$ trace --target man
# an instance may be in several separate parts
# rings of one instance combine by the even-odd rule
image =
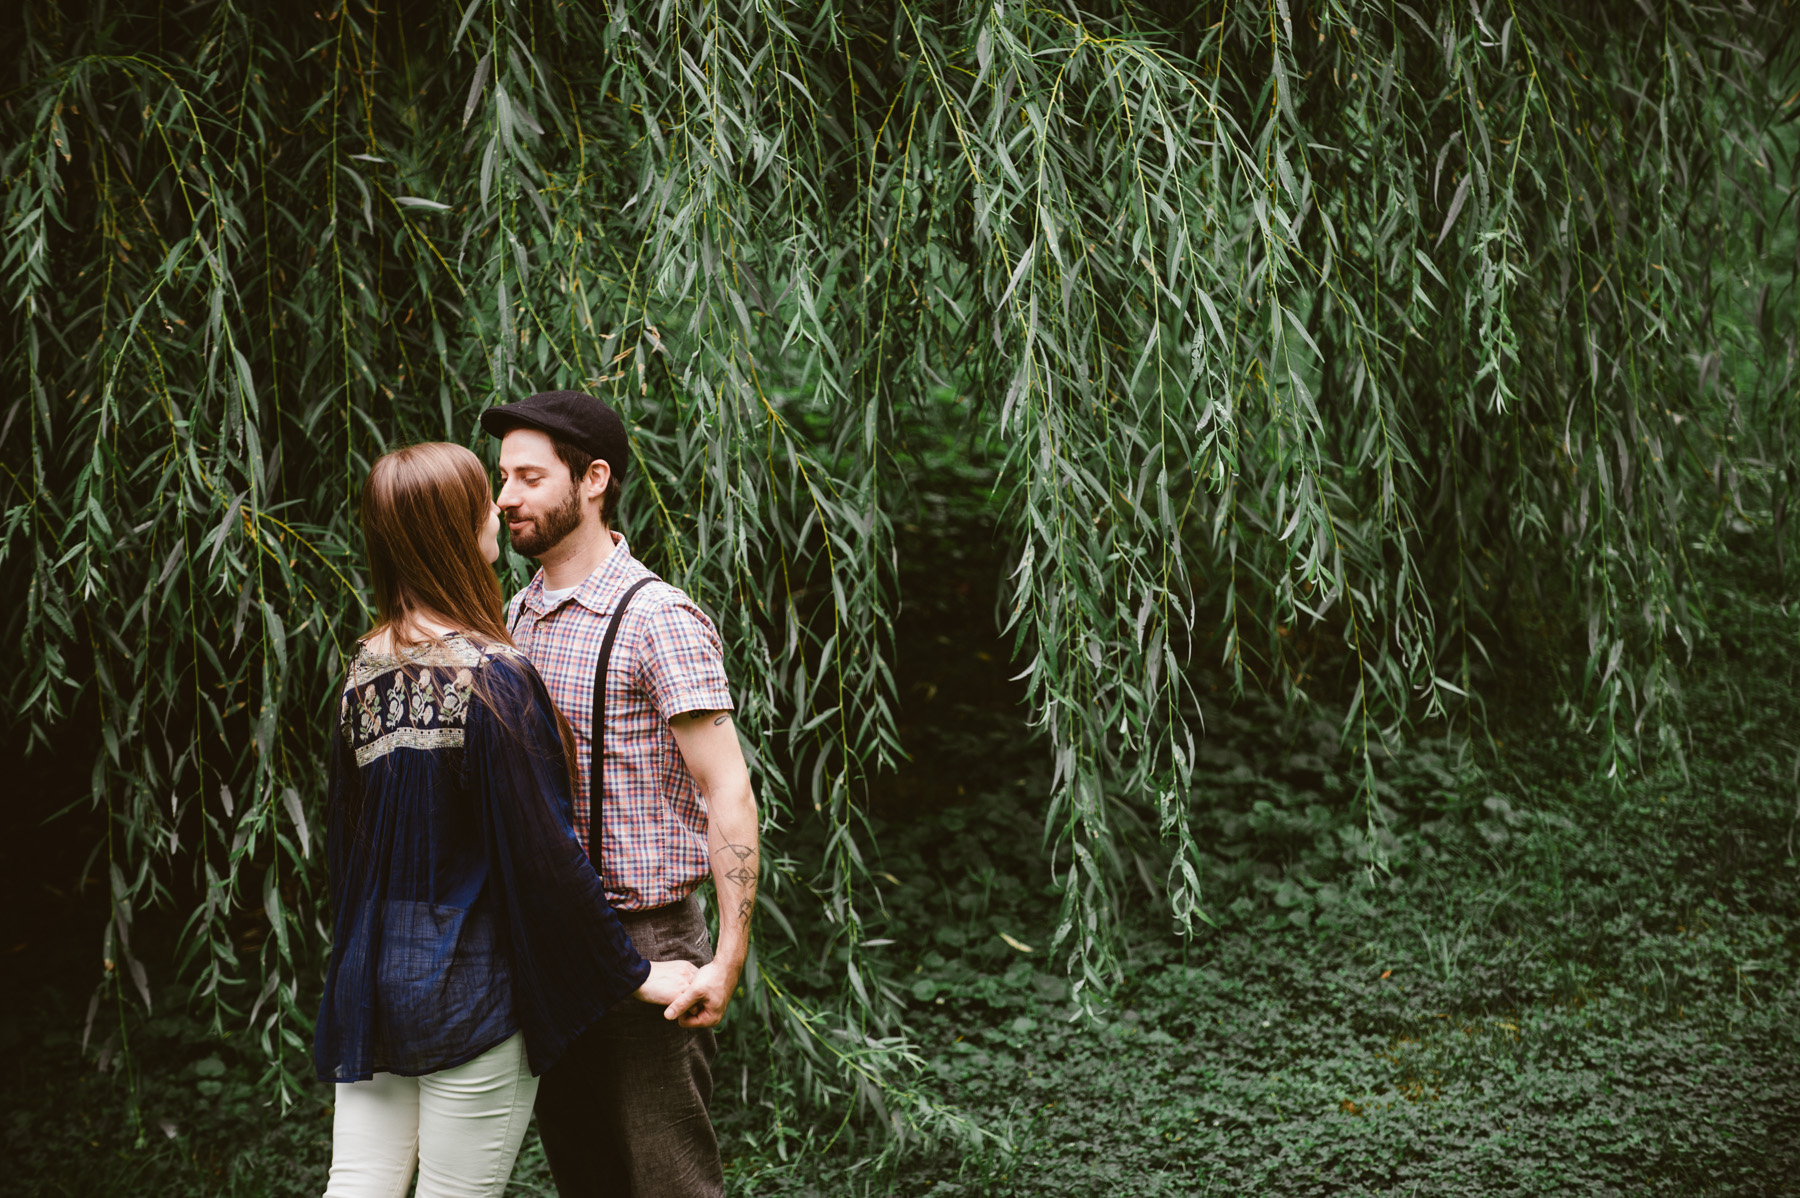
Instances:
[[[604,401],[560,390],[482,412],[483,429],[501,439],[499,500],[515,550],[540,562],[538,575],[509,605],[508,626],[574,729],[580,766],[575,802],[575,825],[627,931],[646,959],[686,958],[701,968],[690,987],[664,1013],[642,1004],[620,1004],[593,1026],[543,1080],[536,1105],[540,1131],[559,1191],[566,1198],[591,1195],[694,1196],[723,1194],[722,1167],[709,1112],[716,1027],[728,1007],[744,964],[760,864],[757,811],[732,719],[719,636],[710,620],[679,589],[655,579],[614,529],[629,448],[622,420]],[[595,668],[614,615],[632,587],[648,579],[629,599],[611,648],[604,691],[603,768],[593,765]],[[696,889],[711,875],[719,908],[719,943],[714,954]]]

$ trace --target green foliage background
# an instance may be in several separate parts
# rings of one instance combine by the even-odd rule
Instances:
[[[480,443],[473,417],[485,404],[560,385],[603,393],[627,415],[637,454],[624,525],[638,550],[718,617],[779,853],[748,998],[816,1098],[855,1092],[903,1128],[935,1117],[911,1086],[898,994],[863,944],[871,902],[862,797],[900,754],[890,658],[899,593],[894,520],[913,470],[896,445],[931,442],[998,456],[1007,628],[1052,768],[1045,831],[1061,905],[1053,942],[1083,994],[1117,983],[1113,924],[1128,866],[1150,861],[1177,922],[1205,918],[1194,804],[1206,799],[1193,662],[1222,661],[1233,686],[1338,700],[1371,862],[1380,854],[1374,760],[1410,720],[1471,717],[1508,667],[1522,667],[1602,746],[1597,770],[1618,777],[1682,752],[1678,667],[1709,626],[1690,551],[1736,528],[1790,548],[1796,311],[1792,4],[1147,4],[652,2],[159,6],[26,4],[10,26],[19,50],[4,102],[4,591],[7,711],[46,752],[98,730],[90,777],[113,897],[99,998],[152,999],[130,933],[146,903],[183,910],[187,968],[221,1028],[253,1025],[280,1069],[298,1066],[319,950],[320,748],[342,653],[366,622],[351,498],[374,455],[418,438]],[[269,933],[244,952],[247,919]]]

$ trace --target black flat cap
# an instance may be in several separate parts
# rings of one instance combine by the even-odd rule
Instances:
[[[491,407],[481,413],[480,422],[484,430],[494,437],[504,437],[507,432],[522,427],[537,429],[579,448],[593,457],[608,463],[615,478],[623,480],[628,456],[628,439],[623,421],[613,408],[600,399],[580,392],[563,390],[536,393],[516,403]]]

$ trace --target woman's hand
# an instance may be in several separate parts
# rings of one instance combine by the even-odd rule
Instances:
[[[644,984],[633,993],[633,997],[641,1001],[661,1006],[667,1006],[683,993],[698,972],[692,963],[680,960],[650,961],[651,972]]]

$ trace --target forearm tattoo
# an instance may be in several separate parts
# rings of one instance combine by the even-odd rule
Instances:
[[[737,889],[735,908],[739,924],[747,925],[753,911],[759,877],[758,850],[754,847],[727,841],[715,851],[714,856],[720,859],[720,877],[734,883]],[[720,895],[722,909],[732,901],[726,895]]]

